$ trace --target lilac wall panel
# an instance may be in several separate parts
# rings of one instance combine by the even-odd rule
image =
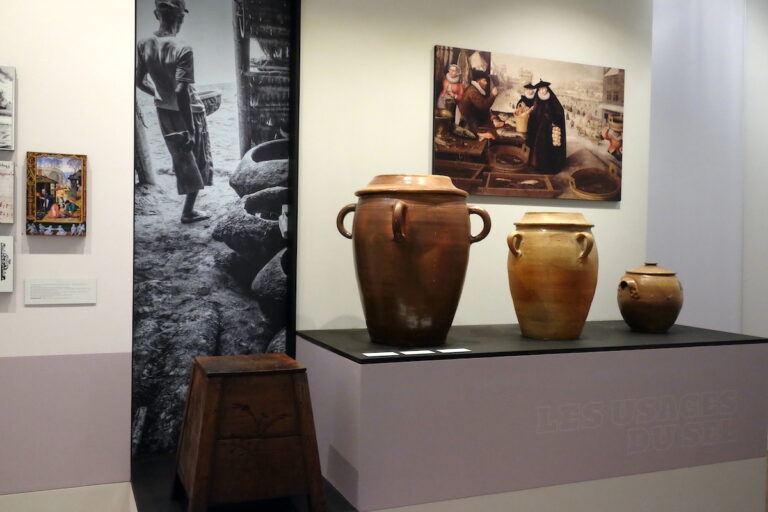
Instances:
[[[0,494],[130,481],[130,419],[131,353],[126,353],[0,358]]]

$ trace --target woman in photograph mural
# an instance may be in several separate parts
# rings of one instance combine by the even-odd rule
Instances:
[[[135,189],[133,413],[132,448],[135,457],[175,451],[188,387],[188,373],[194,357],[286,351],[287,330],[291,329],[290,266],[287,249],[292,236],[284,216],[291,202],[289,151],[291,71],[290,50],[295,3],[286,0],[137,0]]]

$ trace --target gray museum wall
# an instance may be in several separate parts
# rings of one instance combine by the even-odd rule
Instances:
[[[601,271],[592,319],[618,318],[614,286],[624,269],[652,256],[680,271],[688,294],[686,309],[708,325],[725,329],[738,319],[743,277],[745,331],[768,334],[762,296],[768,280],[764,264],[768,250],[762,219],[768,150],[760,138],[767,107],[760,85],[765,83],[768,13],[760,1],[748,0],[746,52],[745,172],[732,161],[727,178],[744,182],[743,205],[738,187],[722,183],[723,174],[708,170],[697,187],[683,186],[657,198],[657,168],[652,160],[648,186],[652,111],[676,105],[651,103],[651,0],[636,2],[544,0],[533,4],[492,1],[479,6],[454,0],[442,3],[304,0],[302,24],[299,283],[299,328],[363,326],[352,263],[351,244],[335,231],[334,216],[373,175],[388,172],[426,172],[429,167],[431,60],[432,44],[448,44],[587,63],[628,68],[625,198],[617,205],[501,200],[482,201],[496,222],[490,238],[473,247],[467,284],[457,317],[457,323],[515,322],[504,275],[506,234],[527,209],[582,210],[593,223],[601,255]],[[22,222],[0,228],[0,234],[17,237],[16,293],[0,296],[0,404],[0,476],[15,474],[18,462],[16,447],[28,447],[29,465],[2,493],[129,480],[132,221],[133,2],[76,0],[66,2],[7,0],[2,4],[8,27],[0,33],[0,64],[16,66],[18,79],[17,151],[0,155],[21,165],[25,151],[59,151],[88,154],[90,169],[89,235],[83,240],[30,239],[22,234]],[[748,461],[515,493],[513,501],[523,508],[539,510],[634,510],[626,499],[644,495],[653,509],[686,511],[755,510],[764,489],[764,461]],[[89,307],[25,308],[21,288],[24,278],[57,277],[96,277],[99,281],[99,303]],[[686,112],[720,110],[721,92],[740,80],[738,70],[728,67],[711,84],[716,93],[693,97],[672,80],[666,87]],[[722,220],[690,218],[685,227],[694,240],[668,232],[656,239],[666,220],[648,216],[649,207],[674,212],[677,203],[689,211],[719,211]],[[50,506],[30,508],[31,499],[0,495],[0,510],[61,510],[55,493],[39,498]],[[420,510],[508,510],[509,498],[488,498],[479,503],[425,506]],[[725,248],[712,231],[743,232],[744,244]],[[696,301],[693,280],[703,279],[702,293],[724,293],[719,300]],[[16,218],[23,216],[23,167],[18,167]],[[688,257],[684,261],[650,249],[668,245]],[[687,131],[675,139],[698,151],[706,149],[700,138],[692,145]],[[727,0],[709,0],[704,4],[730,13]],[[699,18],[681,18],[680,27],[697,27]],[[57,469],[87,466],[89,471],[72,470],[73,480]],[[726,255],[725,261],[698,257],[701,253]],[[99,435],[99,454],[94,450],[93,435]]]
[[[747,41],[744,37],[746,2],[742,0],[728,2],[717,0],[655,0],[654,5],[652,95],[647,258],[677,271],[684,287],[685,303],[678,321],[684,324],[733,331],[741,331],[742,275],[742,245],[753,237],[741,229],[745,194],[756,193],[757,187],[745,186],[745,117],[751,109],[744,110],[744,52]],[[745,285],[749,287],[759,273],[749,272]],[[765,100],[756,92],[748,97],[758,102]]]
[[[768,287],[768,272],[765,265],[768,260],[768,237],[766,233],[768,214],[766,195],[768,188],[768,145],[765,140],[765,124],[768,117],[768,96],[765,92],[765,87],[768,82],[768,4],[762,0],[746,0],[747,13],[746,17],[744,75],[744,146],[746,150],[744,159],[743,250],[743,295],[742,308],[744,333],[768,335],[768,316],[766,312],[766,291]],[[738,217],[731,223],[736,229]]]

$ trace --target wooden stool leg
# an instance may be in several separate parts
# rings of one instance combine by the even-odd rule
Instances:
[[[172,489],[172,499],[178,501],[183,499],[186,497],[186,493],[177,473],[174,478]]]
[[[309,508],[311,512],[325,512],[326,510],[324,495],[322,493],[318,493],[313,490],[308,496]]]
[[[311,512],[322,512],[326,510],[322,476],[321,472],[313,417],[306,373],[294,375],[294,390],[299,413],[304,459],[307,479],[309,503]]]
[[[207,501],[205,496],[200,493],[196,494],[193,493],[189,498],[187,509],[187,512],[205,512],[207,509]]]

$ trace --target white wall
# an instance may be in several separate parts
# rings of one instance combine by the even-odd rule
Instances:
[[[746,0],[745,77],[744,87],[746,102],[744,113],[745,119],[745,158],[744,233],[743,326],[746,333],[768,337],[768,316],[766,312],[768,285],[768,271],[766,267],[768,256],[768,204],[765,197],[768,186],[768,145],[765,140],[765,125],[768,118],[768,97],[765,91],[768,80],[768,4],[763,0]]]
[[[15,67],[17,76],[16,153],[0,152],[0,159],[16,161],[16,224],[0,226],[0,234],[16,236],[16,291],[12,294],[0,294],[0,357],[40,355],[117,352],[131,352],[132,277],[133,134],[132,127],[134,2],[79,0],[32,2],[25,0],[3,0],[4,29],[0,33],[0,63]],[[84,239],[24,236],[25,212],[25,158],[28,151],[86,154],[88,158],[88,235]],[[23,282],[26,278],[93,277],[98,278],[98,305],[85,307],[24,307]]]
[[[98,511],[109,512],[138,512],[133,496],[131,485],[127,483],[97,485],[57,490],[25,493],[0,496],[0,510],[8,512],[94,512]]]
[[[351,242],[341,237],[335,229],[335,215],[344,204],[357,201],[354,193],[379,173],[429,173],[431,148],[433,45],[439,44],[599,65],[626,68],[625,123],[625,149],[622,200],[619,204],[502,198],[469,198],[487,209],[494,221],[490,237],[472,247],[467,277],[454,324],[483,324],[516,322],[506,278],[507,235],[526,210],[579,210],[593,223],[600,255],[599,283],[589,319],[620,319],[616,303],[616,286],[625,269],[642,264],[645,253],[650,94],[651,1],[627,2],[618,7],[610,0],[544,0],[526,3],[498,0],[476,4],[454,0],[437,4],[426,0],[363,2],[355,0],[306,0],[302,3],[298,295],[298,329],[357,327],[365,326],[354,271]]]
[[[741,331],[742,244],[743,154],[743,54],[744,0],[656,0],[654,4],[651,139],[650,169],[649,173],[648,258],[676,271],[683,285],[685,297],[678,323],[729,331]]]

